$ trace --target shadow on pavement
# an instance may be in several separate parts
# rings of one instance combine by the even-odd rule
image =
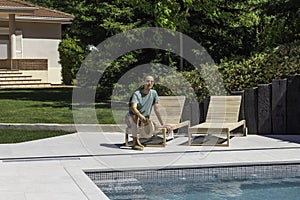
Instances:
[[[284,141],[291,142],[295,143],[300,144],[300,135],[264,135],[264,137],[270,137],[268,138],[278,139]]]

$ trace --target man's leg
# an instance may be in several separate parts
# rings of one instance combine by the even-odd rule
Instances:
[[[130,121],[132,129],[133,143],[133,144],[132,148],[136,150],[143,150],[144,147],[140,142],[138,135],[138,117],[135,115],[131,115],[131,119]]]

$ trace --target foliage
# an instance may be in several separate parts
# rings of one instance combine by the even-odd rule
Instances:
[[[194,70],[190,71],[182,72],[183,75],[190,84],[198,98],[197,100],[200,101],[204,100],[205,98],[209,96],[209,90],[203,79],[197,70]]]
[[[276,79],[280,79],[285,78],[290,74],[300,74],[300,40],[297,40],[297,41],[283,45],[277,47],[271,52],[270,53],[265,64],[265,66],[270,68],[270,72],[268,72],[274,75],[270,78]]]
[[[152,1],[142,0],[69,0],[64,1],[56,0],[27,0],[33,3],[73,14],[75,18],[72,24],[63,28],[63,36],[67,40],[63,40],[60,48],[64,82],[70,84],[86,54],[87,48],[90,44],[95,46],[111,36],[124,31],[139,27],[161,27],[179,31],[189,36],[201,44],[208,52],[220,68],[222,72],[225,85],[228,90],[240,90],[246,87],[251,87],[260,83],[264,83],[276,77],[283,77],[288,73],[297,73],[297,68],[293,69],[282,67],[278,70],[269,66],[285,66],[290,61],[291,57],[285,60],[273,59],[275,52],[268,50],[284,44],[291,43],[300,38],[300,4],[298,0],[197,0],[156,0]],[[98,85],[98,97],[104,99],[110,98],[114,86],[123,74],[139,65],[152,62],[161,63],[181,71],[186,75],[196,73],[188,62],[181,59],[178,55],[158,50],[145,49],[140,51],[131,52],[117,59],[103,75]],[[202,86],[196,75],[191,81],[197,89],[197,83]],[[195,93],[202,94],[206,93],[204,88]],[[266,66],[267,59],[275,63],[270,63]],[[169,93],[162,88],[161,90]]]
[[[113,88],[114,88],[119,79],[124,73],[130,69],[130,66],[137,62],[136,55],[137,52],[133,52],[128,54],[127,54],[118,59],[117,59],[112,63],[110,67],[106,68],[106,71],[103,73],[101,78],[98,84],[96,97],[97,101],[107,99],[111,96]]]
[[[258,31],[257,39],[259,43],[258,47],[258,51],[263,51],[267,47],[275,47],[281,44],[292,42],[296,39],[299,39],[300,27],[299,25],[300,21],[300,2],[297,0],[278,0],[274,1],[268,1],[261,6],[262,12],[261,17],[261,21],[258,27]]]
[[[190,5],[191,9],[190,16],[190,32],[194,38],[199,38],[198,40],[208,51],[217,63],[222,59],[238,56],[249,56],[251,53],[263,51],[267,47],[272,47],[295,40],[298,36],[296,35],[300,32],[298,23],[300,18],[299,14],[299,3],[293,0],[285,0],[281,1],[277,0],[246,0],[242,1],[236,0],[214,0],[207,1],[203,4],[200,4],[201,1],[195,1]]]
[[[80,67],[81,63],[84,58],[84,51],[78,44],[79,40],[74,39],[69,37],[70,36],[66,36],[66,38],[62,40],[60,44],[58,49],[60,54],[60,63],[62,66],[62,71],[63,83],[68,85],[73,84],[76,77],[77,72]]]
[[[208,69],[201,74],[196,70],[181,72],[172,71],[164,76],[158,77],[155,84],[153,88],[157,91],[159,95],[166,96],[186,96],[188,101],[194,102],[197,101],[201,101],[211,95],[220,95],[222,91],[222,81],[216,79],[217,75],[211,70]],[[114,94],[112,97],[114,101],[123,101],[127,102],[134,91],[138,89],[142,88],[142,78],[139,79],[139,81],[128,84],[120,84],[118,83],[114,85]],[[214,82],[213,87],[209,87],[210,83],[204,82],[207,81]],[[204,81],[203,77],[206,77]]]
[[[300,73],[300,40],[291,43],[285,44],[272,49],[268,49],[262,53],[258,53],[253,55],[249,58],[236,58],[233,60],[222,60],[221,64],[218,67],[223,76],[224,83],[228,91],[240,91],[246,88],[256,87],[259,84],[263,84],[270,83],[274,79],[281,79],[285,78],[290,74],[296,74]]]

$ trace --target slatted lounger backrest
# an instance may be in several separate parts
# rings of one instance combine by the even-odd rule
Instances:
[[[242,97],[240,96],[211,96],[210,99],[208,111],[206,119],[206,122],[211,123],[231,123],[238,122],[239,113],[240,109],[241,101]]]
[[[161,96],[159,97],[160,101],[159,104],[161,116],[162,116],[163,120],[165,120],[167,124],[176,124],[180,122],[181,120],[181,116],[182,114],[185,101],[185,96]],[[156,115],[153,108],[151,114],[150,119],[156,122],[158,122],[157,116]]]

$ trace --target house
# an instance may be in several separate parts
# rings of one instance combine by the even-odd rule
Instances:
[[[62,84],[61,70],[61,66],[59,63],[59,57],[58,46],[61,40],[62,25],[71,23],[75,16],[62,12],[42,7],[19,0],[0,0],[0,67],[1,71],[8,70],[18,71],[24,75],[29,75],[36,79],[40,79],[43,83],[58,84]]]

